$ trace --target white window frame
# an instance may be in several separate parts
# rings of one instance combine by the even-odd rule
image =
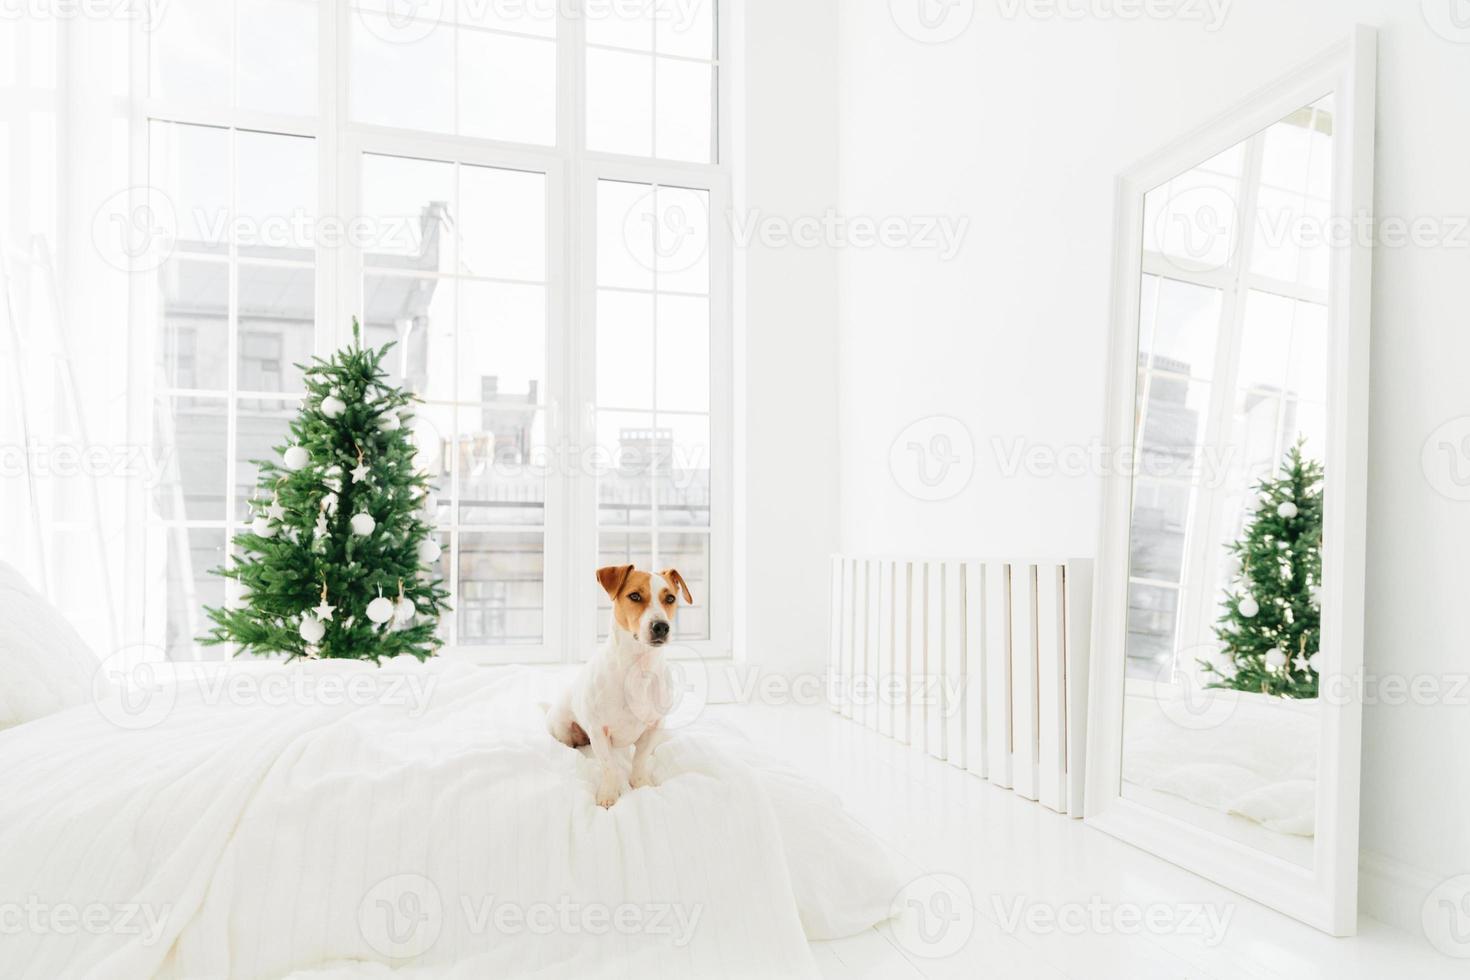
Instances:
[[[317,215],[351,217],[359,213],[360,163],[364,152],[542,172],[547,175],[548,318],[547,437],[554,459],[577,459],[577,448],[595,445],[596,181],[607,178],[694,188],[708,193],[710,206],[710,510],[707,597],[710,619],[709,639],[678,642],[678,655],[720,660],[733,656],[734,532],[733,251],[727,215],[731,196],[731,0],[717,4],[715,62],[718,94],[713,111],[717,161],[703,165],[586,150],[585,44],[580,0],[562,1],[557,30],[557,143],[548,147],[351,122],[350,21],[357,15],[348,2],[318,3],[318,91],[315,117],[298,117],[157,98],[149,94],[149,36],[140,23],[133,28],[131,46],[130,154],[138,202],[146,201],[150,123],[156,121],[236,128],[314,138],[318,162]],[[481,663],[557,663],[582,661],[597,644],[597,482],[588,475],[552,472],[546,483],[543,642],[527,646],[446,644],[440,654]],[[325,355],[350,340],[350,321],[361,301],[364,262],[354,247],[327,248],[317,242],[314,350]],[[135,271],[130,310],[130,432],[150,441],[153,410],[152,355],[158,320],[155,273],[151,269]],[[146,605],[145,521],[139,519],[127,531],[130,619],[140,626]],[[148,489],[133,487],[128,512],[145,516]],[[234,422],[226,452],[227,487],[235,487]],[[232,499],[225,514],[227,553],[236,518]],[[219,526],[217,521],[168,520],[167,527]]]

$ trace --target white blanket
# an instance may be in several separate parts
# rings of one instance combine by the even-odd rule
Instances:
[[[1178,701],[1165,713],[1147,699],[1130,697],[1125,713],[1125,737],[1122,778],[1125,782],[1166,793],[1217,811],[1243,817],[1279,833],[1307,837],[1314,836],[1318,730],[1319,719],[1314,702],[1277,703],[1260,695],[1219,691],[1216,695],[1223,707],[1218,722],[1192,718],[1189,707]],[[1185,719],[1192,724],[1180,724],[1173,719]]]
[[[158,689],[143,703],[86,705],[0,733],[0,977],[284,977],[805,977],[817,975],[806,940],[851,934],[885,918],[901,880],[880,846],[827,795],[795,775],[753,760],[744,741],[705,721],[675,732],[654,752],[655,787],[626,793],[609,811],[593,805],[594,761],[548,737],[525,670],[394,664],[378,669],[358,664],[236,665],[220,676]]]

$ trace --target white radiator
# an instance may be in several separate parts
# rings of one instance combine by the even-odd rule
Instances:
[[[1064,814],[1082,816],[1092,561],[1084,558],[1058,561],[928,559],[834,556],[831,565],[831,622],[828,687],[833,709],[854,720]]]

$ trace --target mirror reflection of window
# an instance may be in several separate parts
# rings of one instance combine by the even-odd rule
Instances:
[[[1212,631],[1230,571],[1224,544],[1239,537],[1248,521],[1255,483],[1276,473],[1287,450],[1301,438],[1307,457],[1323,460],[1327,393],[1327,227],[1331,200],[1333,107],[1330,94],[1153,190],[1145,197],[1135,432],[1137,453],[1130,549],[1127,661],[1129,677],[1166,682],[1184,673],[1195,679],[1200,651],[1216,645]]]

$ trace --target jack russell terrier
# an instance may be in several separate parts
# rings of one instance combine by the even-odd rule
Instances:
[[[621,794],[621,777],[613,755],[614,750],[634,746],[629,782],[632,789],[652,785],[649,758],[664,717],[672,707],[672,691],[667,669],[660,650],[668,641],[681,596],[684,602],[693,602],[687,585],[677,569],[667,569],[655,574],[624,565],[599,568],[596,579],[612,600],[612,620],[606,644],[583,666],[574,681],[547,713],[548,727],[555,738],[572,748],[588,745],[602,768],[595,796],[597,805],[610,808]]]

